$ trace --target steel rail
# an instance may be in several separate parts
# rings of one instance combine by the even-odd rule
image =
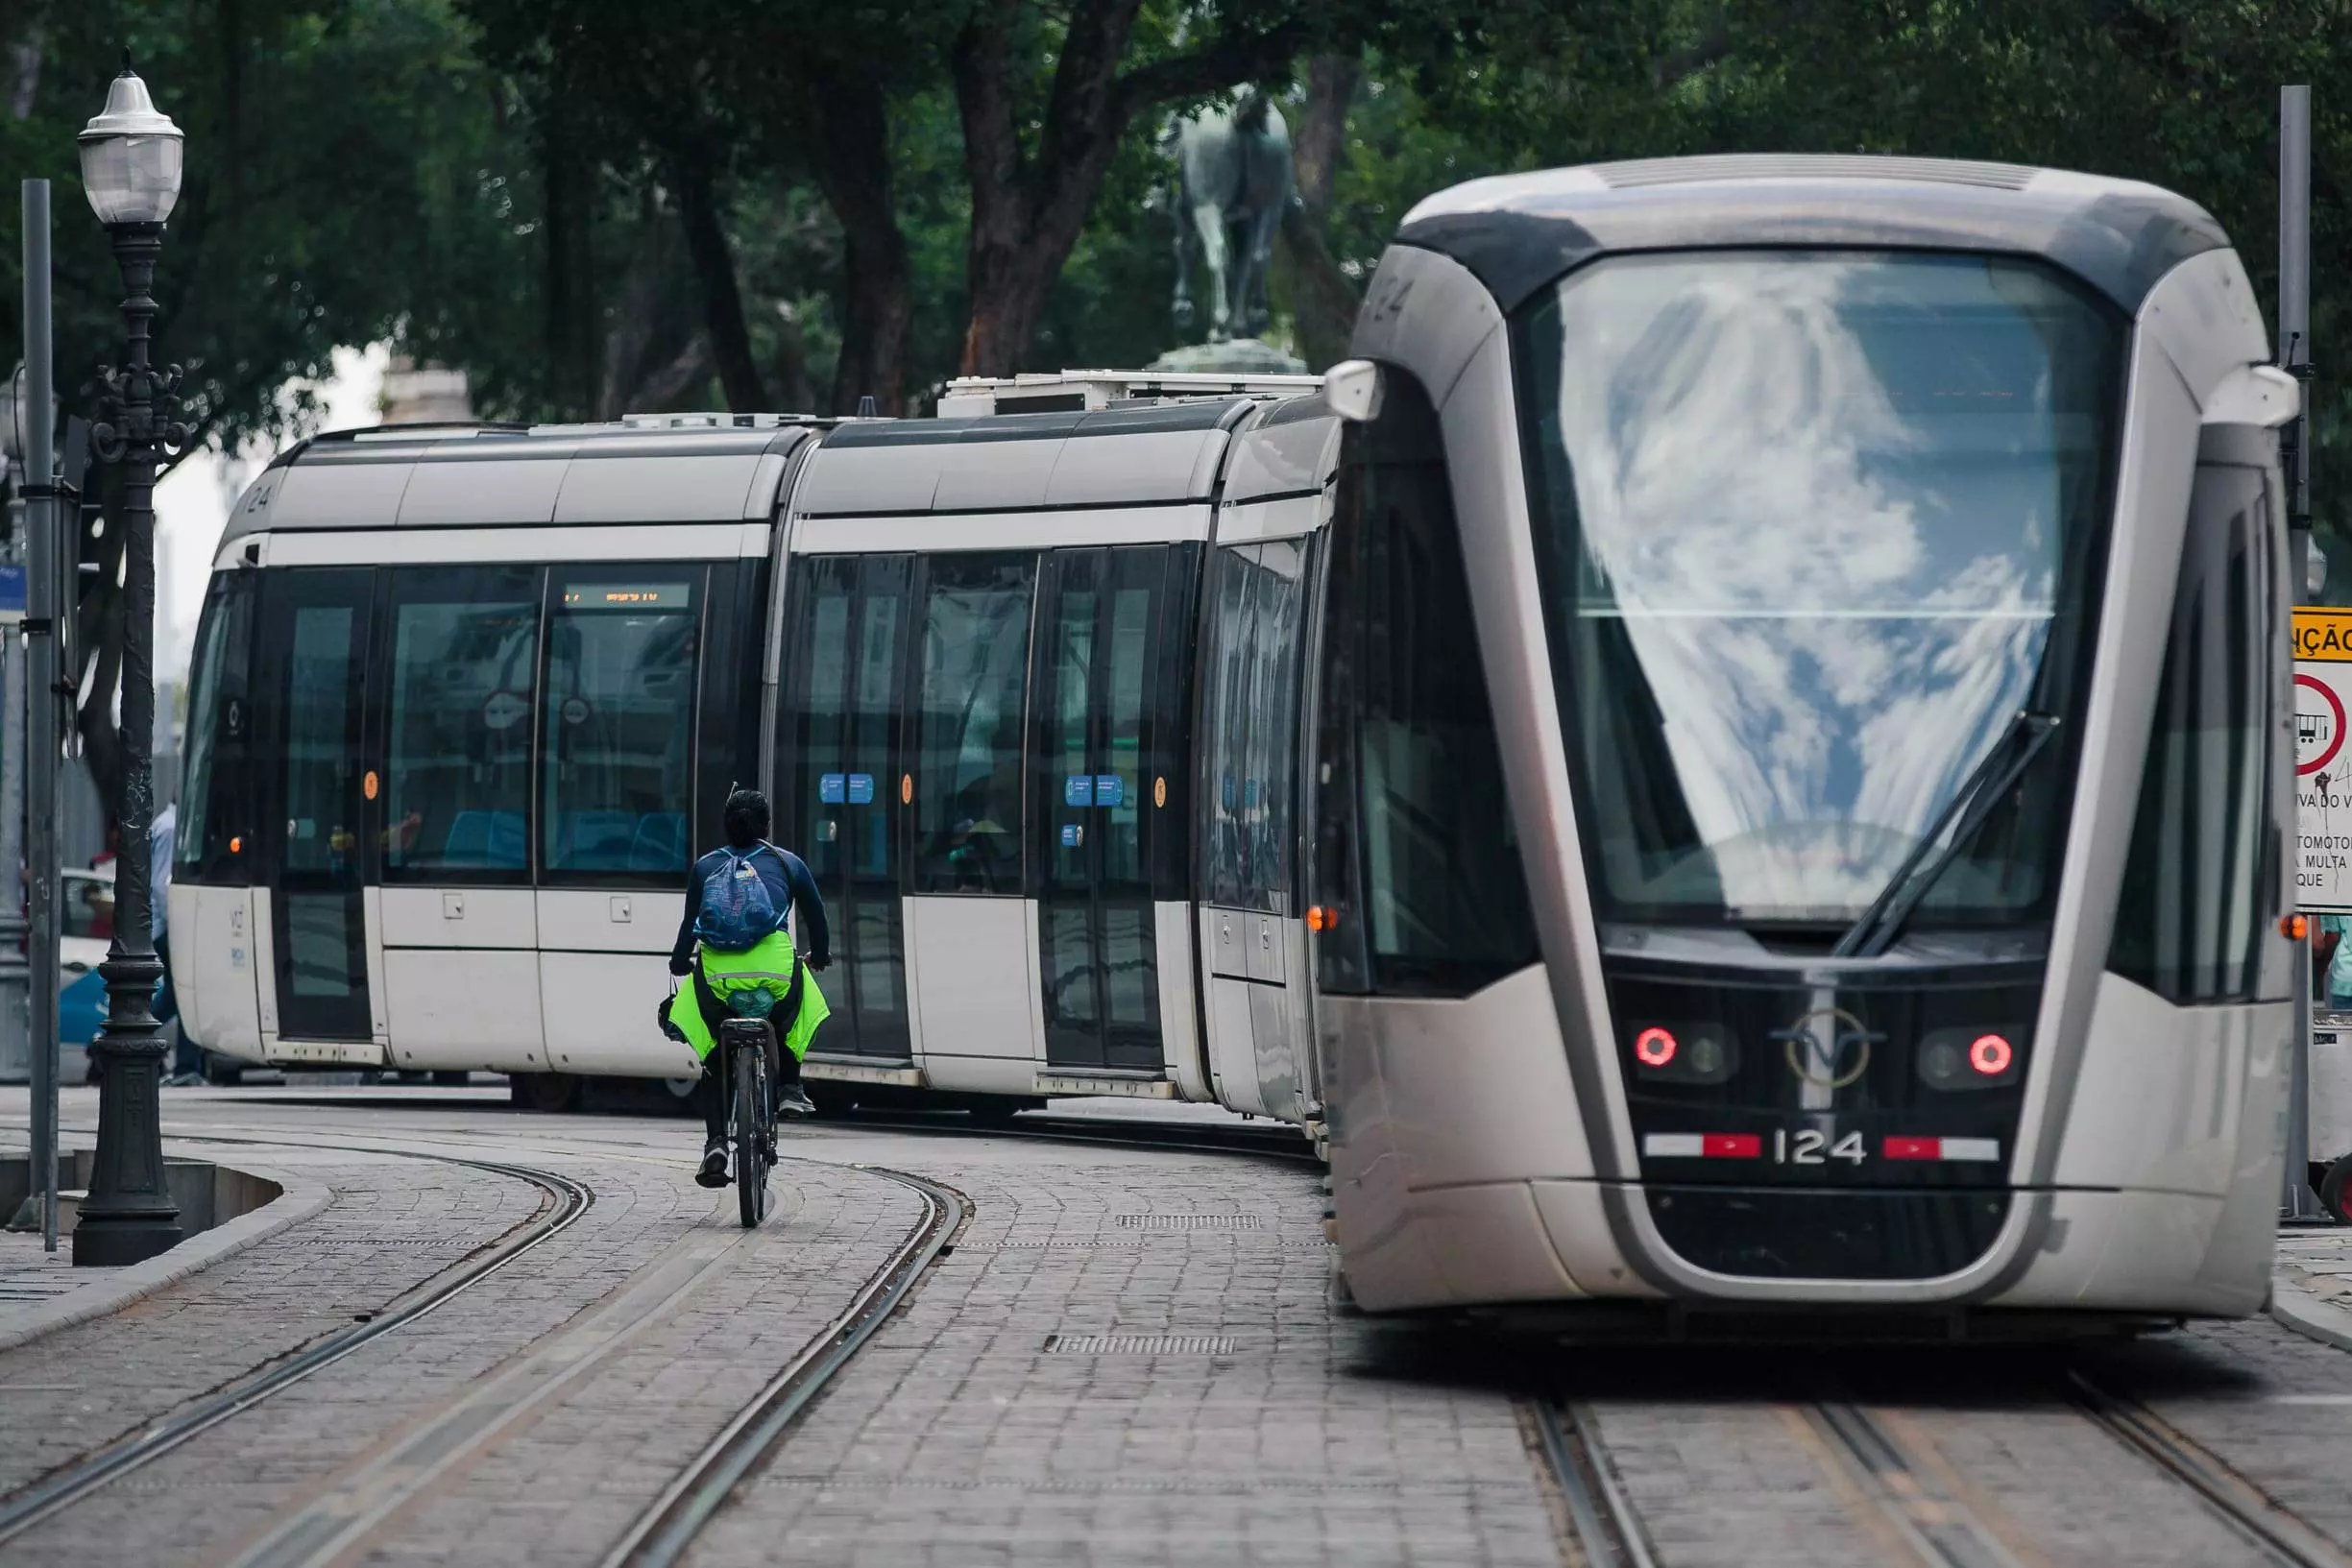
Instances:
[[[1539,1400],[1533,1406],[1534,1418],[1553,1478],[1562,1490],[1587,1568],[1656,1568],[1656,1559],[1647,1534],[1607,1459],[1590,1412],[1584,1405],[1562,1401]]]
[[[924,1218],[823,1333],[774,1375],[642,1513],[601,1561],[601,1568],[666,1568],[681,1559],[691,1542],[746,1476],[912,1291],[973,1208],[968,1199],[950,1188],[921,1177],[864,1163],[845,1166],[914,1190],[926,1205]]]
[[[432,1160],[513,1177],[540,1188],[553,1202],[470,1261],[458,1264],[454,1276],[309,1345],[283,1361],[233,1383],[32,1484],[0,1503],[0,1544],[8,1541],[96,1489],[149,1463],[203,1433],[269,1399],[387,1335],[413,1324],[570,1227],[592,1208],[595,1194],[586,1184],[560,1173],[509,1163],[439,1154],[400,1153],[399,1157]],[[268,1145],[280,1141],[206,1136],[189,1142]],[[286,1140],[280,1146],[312,1146]]]
[[[2067,1370],[2067,1395],[2077,1410],[2115,1439],[2187,1486],[2199,1498],[2210,1513],[2273,1563],[2290,1568],[2352,1568],[2352,1554],[2289,1509],[2225,1461],[2137,1402],[2105,1389],[2077,1367]]]

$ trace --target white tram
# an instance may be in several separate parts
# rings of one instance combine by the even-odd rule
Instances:
[[[717,808],[732,782],[763,782],[776,803],[776,835],[807,857],[828,902],[837,964],[824,980],[835,1012],[807,1066],[820,1099],[917,1098],[1004,1112],[1059,1094],[1189,1098],[1305,1123],[1315,1113],[1295,802],[1311,538],[1323,527],[1337,427],[1310,377],[1124,376],[961,385],[941,421],[818,422],[682,415],[589,427],[395,429],[323,437],[287,453],[239,502],[221,546],[199,644],[172,929],[185,1026],[228,1060],[513,1073],[519,1100],[554,1109],[598,1074],[684,1081],[696,1064],[653,1026],[692,855],[718,840]]]
[[[834,1098],[944,1097],[981,1110],[1099,1093],[1220,1101],[1325,1137],[1346,1283],[1369,1310],[1620,1301],[1707,1308],[2246,1314],[2265,1296],[2281,1156],[2291,951],[2279,931],[2291,792],[2278,430],[2296,411],[2240,263],[2204,212],[2154,187],[2007,166],[1849,158],[1718,158],[1603,166],[1473,182],[1416,208],[1370,285],[1351,361],[1322,384],[1079,375],[957,385],[934,422],[675,417],[599,427],[366,433],[308,443],[255,482],[224,539],[201,639],[172,926],[183,1010],[203,1045],[240,1060],[503,1070],[552,1105],[586,1074],[675,1077],[693,1064],[652,1027],[686,868],[731,780],[763,779],[833,912],[835,1010],[808,1072]]]

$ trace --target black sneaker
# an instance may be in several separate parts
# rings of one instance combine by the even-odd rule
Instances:
[[[707,1188],[722,1188],[729,1184],[729,1149],[724,1140],[714,1140],[707,1143],[705,1152],[695,1177],[698,1184]]]
[[[780,1085],[777,1108],[779,1115],[792,1117],[812,1117],[817,1114],[815,1106],[798,1083]]]

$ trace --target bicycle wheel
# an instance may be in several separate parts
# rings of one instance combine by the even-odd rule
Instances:
[[[738,1045],[733,1051],[734,1106],[733,1111],[736,1178],[741,1227],[755,1229],[764,1219],[767,1205],[767,1164],[764,1152],[765,1084],[762,1050]]]

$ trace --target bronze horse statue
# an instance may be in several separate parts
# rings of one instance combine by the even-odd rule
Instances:
[[[1207,276],[1208,339],[1213,342],[1261,333],[1272,318],[1267,294],[1267,272],[1273,237],[1293,190],[1293,163],[1286,123],[1271,100],[1252,87],[1244,91],[1231,109],[1213,105],[1177,121],[1174,133],[1178,181],[1176,235],[1176,282],[1172,310],[1178,329],[1189,329],[1195,318],[1190,273],[1191,239],[1198,236]]]

